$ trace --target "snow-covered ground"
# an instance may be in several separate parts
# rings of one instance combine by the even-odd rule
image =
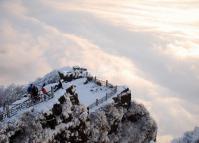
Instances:
[[[108,100],[106,101],[101,104],[97,106],[96,106],[89,111],[92,112],[100,108],[101,107],[102,107],[109,103],[113,102],[112,97],[114,97],[121,93],[122,91],[126,89],[126,87],[124,86],[118,86],[117,89],[116,93],[110,98],[106,99]],[[104,97],[104,96],[103,95],[103,97]],[[99,99],[99,98],[98,97],[98,99]],[[95,101],[94,100],[94,102],[95,102]]]
[[[54,97],[51,99],[47,101],[42,102],[32,107],[27,108],[20,111],[15,115],[13,117],[5,119],[5,122],[11,122],[18,118],[22,113],[29,111],[34,110],[34,112],[39,113],[46,112],[53,107],[54,104],[57,103],[59,98],[66,93],[66,89],[72,85],[75,85],[75,88],[77,93],[79,97],[80,103],[86,106],[86,107],[95,102],[96,102],[96,99],[100,99],[106,96],[106,94],[108,94],[113,91],[113,88],[108,87],[104,85],[100,86],[95,83],[94,81],[89,82],[86,84],[84,84],[87,79],[88,78],[80,78],[69,82],[63,82],[63,89],[60,89],[54,93]],[[23,98],[15,102],[11,105],[10,104],[10,108],[18,104],[20,104],[29,99],[29,97],[23,97]],[[112,102],[112,98],[109,98],[107,101],[100,105],[92,109],[92,111],[93,111],[106,104]],[[117,92],[112,96],[117,96],[120,92],[126,88],[127,87],[122,86],[118,86],[117,88]],[[55,84],[49,84],[44,87],[49,91],[50,91],[52,86],[53,87],[58,83],[53,83]],[[62,69],[62,73],[63,71],[66,73],[68,72],[63,70],[65,69]],[[66,70],[70,70],[72,69],[68,69]]]

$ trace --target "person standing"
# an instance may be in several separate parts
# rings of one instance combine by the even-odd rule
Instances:
[[[44,99],[45,101],[47,96],[50,97],[50,95],[47,91],[45,87],[46,84],[44,83],[42,86],[41,90],[43,95],[44,95]]]
[[[38,99],[39,99],[38,93],[38,89],[34,84],[32,87],[32,94],[33,98],[37,100]]]
[[[30,85],[27,90],[28,94],[32,95],[31,96],[31,99],[34,101],[39,99],[38,94],[38,89],[35,85],[31,84]]]
[[[33,84],[30,84],[27,90],[28,94],[32,95]]]

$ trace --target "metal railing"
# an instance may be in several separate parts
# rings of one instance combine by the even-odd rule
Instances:
[[[47,94],[39,94],[38,98],[39,96],[39,99],[37,100],[33,100],[30,98],[23,102],[19,104],[17,104],[9,109],[8,109],[5,111],[1,113],[0,114],[0,121],[2,121],[15,115],[20,111],[24,109],[28,108],[43,102],[46,101],[47,101],[53,98],[54,97],[54,93],[53,91],[49,91],[47,96]],[[51,96],[48,96],[49,95]]]
[[[95,107],[96,107],[103,103],[113,96],[117,93],[117,86],[115,86],[113,90],[109,93],[108,93],[103,97],[100,99],[96,99],[96,101],[88,106],[88,108],[89,110],[94,108]]]
[[[54,91],[51,89],[52,90],[47,93],[51,96],[47,96],[46,94],[38,94],[40,95],[40,99],[35,101],[29,98],[29,99],[21,103],[15,105],[5,111],[1,113],[0,114],[0,121],[2,121],[15,115],[20,111],[24,109],[28,108],[48,100],[52,99],[54,96]],[[98,106],[106,101],[117,93],[117,86],[113,86],[112,84],[108,83],[108,80],[105,81],[97,79],[96,77],[92,77],[92,78],[95,83],[100,82],[101,84],[112,88],[112,91],[110,93],[106,93],[106,95],[100,99],[96,99],[96,102],[93,103],[88,106],[89,109],[91,109]],[[88,77],[88,73],[84,76],[87,77]],[[124,91],[127,89],[124,89],[120,94]]]
[[[53,98],[54,96],[54,92],[52,88],[51,91],[50,91],[46,94],[39,94],[39,97],[41,97],[37,100],[33,100],[30,98],[23,102],[18,104],[16,104],[9,109],[9,107],[2,112],[0,114],[0,122],[6,119],[6,118],[10,118],[17,114],[18,112],[22,110],[33,106],[43,102],[46,101],[47,101]],[[88,76],[88,72],[86,75],[83,76],[86,77]],[[24,94],[23,96],[27,95],[28,94]],[[47,96],[47,94],[49,95],[51,96]],[[39,93],[41,92],[40,90]]]

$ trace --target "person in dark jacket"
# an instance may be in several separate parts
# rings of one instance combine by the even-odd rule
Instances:
[[[27,90],[28,94],[32,94],[32,92],[33,84],[30,84]]]
[[[38,93],[38,89],[35,85],[31,84],[30,85],[27,90],[28,92],[28,94],[30,94],[32,99],[34,100],[38,100],[39,98]]]
[[[62,88],[63,90],[63,86],[61,80],[59,80],[59,82],[56,86],[55,84],[54,91],[55,92],[60,89]]]
[[[37,97],[38,95],[38,89],[34,84],[32,88],[32,93],[33,97]]]

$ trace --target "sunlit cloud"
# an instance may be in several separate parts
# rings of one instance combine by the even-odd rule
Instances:
[[[54,2],[50,2],[49,5],[53,8],[64,11],[73,10],[85,11],[94,13],[111,21],[122,26],[124,25],[129,28],[135,30],[138,28],[145,30],[153,30],[165,32],[177,32],[182,33],[181,36],[185,36],[189,38],[197,38],[198,32],[199,32],[198,28],[198,5],[197,1],[171,1],[167,0],[159,2],[151,0],[147,1],[140,1],[136,0],[130,1],[119,1],[121,0],[113,1],[91,1],[87,0],[83,2],[78,1],[77,5],[77,1],[73,3],[64,3],[64,1]],[[193,23],[197,23],[195,26]],[[184,10],[186,7],[186,11]]]
[[[199,58],[199,49],[198,45],[194,44],[190,47],[191,46],[187,46],[187,48],[179,47],[171,45],[170,44],[170,49],[169,49],[171,53],[173,53],[177,56],[183,58]]]

